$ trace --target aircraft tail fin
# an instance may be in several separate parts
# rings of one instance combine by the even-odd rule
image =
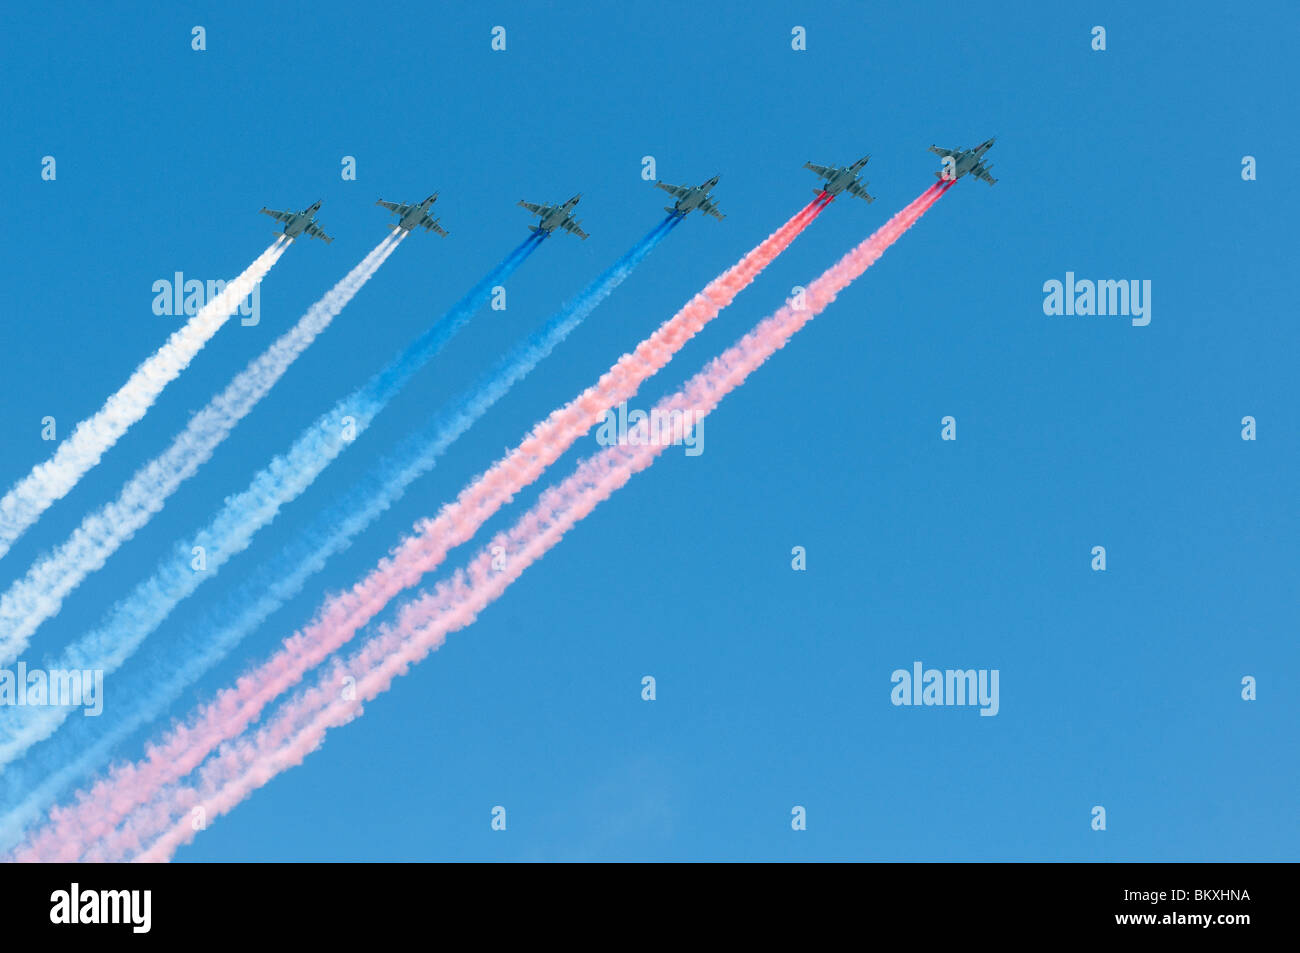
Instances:
[[[389,223],[386,227],[391,231],[395,231],[397,227],[397,225]]]

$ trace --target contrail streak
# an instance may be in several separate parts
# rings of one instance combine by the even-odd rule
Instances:
[[[281,256],[291,242],[280,237],[220,293],[200,309],[184,326],[172,333],[163,345],[137,368],[126,382],[94,415],[80,422],[46,462],[39,464],[0,499],[0,557],[4,556],[15,542],[54,502],[66,495],[134,423],[141,419],[167,384],[176,378],[214,335]]]
[[[592,388],[536,428],[542,432],[568,435],[570,443],[597,421],[605,408],[631,396],[639,382],[664,366],[679,349],[758,275],[817,215],[827,203],[820,198],[809,204],[693,299],[630,355],[623,358]],[[203,735],[197,724],[170,733],[163,744],[150,749],[145,774],[150,778],[135,789],[147,798],[145,790],[186,775],[211,750],[184,750],[188,741]],[[105,794],[104,787],[119,780],[115,776],[78,797],[78,807],[94,804],[85,817],[100,830],[109,831],[131,802],[119,794]],[[52,789],[66,782],[66,768],[44,783],[0,824],[0,844],[11,843],[16,834],[14,828],[23,824],[57,792]],[[311,649],[315,624],[286,642],[286,652],[301,648],[289,666],[279,656],[267,665],[278,670],[283,682],[287,670],[297,665],[303,671],[324,657]],[[207,737],[216,737],[224,730],[235,734],[256,713],[243,704],[233,720],[220,701],[202,712],[201,720],[222,722],[224,729],[208,730]],[[246,601],[244,621],[221,631],[214,642],[241,638],[270,612],[251,598]],[[303,542],[298,575],[321,568],[309,560],[313,553],[329,554],[329,540],[323,540],[319,550],[311,542]],[[274,605],[296,592],[302,582],[286,573],[287,586]],[[77,760],[102,759],[110,745],[96,745]],[[529,453],[530,441],[508,459],[512,465]],[[257,710],[300,676],[275,689],[257,705]],[[363,498],[354,498],[358,513],[365,509]],[[331,614],[327,605],[318,615],[317,622]],[[346,507],[339,507],[340,523],[346,523]],[[504,463],[493,468],[491,474],[507,468]]]
[[[167,661],[152,659],[147,671],[131,673],[124,684],[120,676],[114,683],[115,702],[111,719],[76,719],[39,751],[4,772],[0,800],[0,850],[13,844],[24,828],[70,781],[102,764],[117,743],[160,715],[179,693],[221,659],[286,601],[294,596],[331,556],[347,548],[355,536],[392,505],[415,479],[428,472],[448,447],[576,329],[629,275],[682,219],[674,213],[658,223],[645,237],[508,354],[474,386],[374,468],[371,476],[319,516],[274,558],[248,574],[248,580],[215,612],[215,620],[187,626],[165,649]]]
[[[168,497],[209,459],[218,445],[271,389],[297,357],[311,345],[385,261],[407,233],[403,232],[385,239],[260,356],[235,377],[227,387],[198,412],[164,452],[142,468],[124,485],[117,499],[86,517],[69,539],[34,564],[23,578],[16,581],[0,598],[0,665],[15,659],[26,647],[32,634],[43,621],[58,612],[65,598],[86,576],[102,567],[112,554],[163,507]]]
[[[152,575],[111,609],[104,624],[66,647],[48,667],[53,669],[114,672],[182,600],[248,545],[256,532],[274,519],[281,507],[301,494],[314,480],[370,423],[421,367],[434,357],[490,296],[492,287],[506,278],[544,239],[534,232],[434,325],[362,387],[339,402],[298,437],[290,449],[256,474],[247,489],[229,498],[211,522],[190,539],[175,543],[171,558],[164,558]],[[57,729],[73,710],[66,707],[17,707],[9,709],[0,723],[0,765],[6,764]]]

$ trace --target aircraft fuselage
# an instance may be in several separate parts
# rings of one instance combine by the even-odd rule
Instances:
[[[576,203],[566,202],[565,204],[556,208],[543,217],[539,223],[539,227],[542,231],[551,232],[563,225],[570,216],[570,212]]]
[[[683,213],[687,213],[699,207],[707,198],[707,191],[702,187],[693,187],[686,196],[681,197],[675,204],[676,209]]]
[[[867,159],[865,158],[848,167],[840,169],[826,181],[823,190],[829,195],[838,195],[857,180],[859,171],[866,165]]]
[[[993,144],[993,140],[989,140],[972,149],[954,157],[954,166],[953,170],[955,177],[959,178],[968,173],[981,163],[983,157]]]
[[[412,206],[401,216],[398,226],[403,229],[410,231],[421,224],[424,220],[430,207],[435,199],[436,195],[428,198],[421,203]]]
[[[290,238],[294,238],[302,234],[310,221],[310,216],[302,213],[297,213],[289,221],[285,223],[284,234]]]
[[[709,201],[710,190],[717,185],[720,177],[716,176],[699,186],[691,187],[686,195],[679,198],[675,205],[675,209],[683,215],[704,205]]]
[[[856,174],[846,169],[842,169],[827,180],[824,186],[824,191],[830,195],[836,195],[841,192],[856,179]]]
[[[290,238],[295,238],[304,233],[307,228],[311,223],[315,214],[320,209],[320,203],[317,203],[300,213],[296,213],[285,223],[284,234]]]

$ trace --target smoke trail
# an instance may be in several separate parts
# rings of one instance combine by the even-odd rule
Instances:
[[[360,434],[414,374],[444,346],[490,296],[492,287],[507,278],[544,239],[544,233],[532,233],[441,319],[357,391],[343,399],[299,436],[291,448],[256,474],[247,489],[229,499],[212,520],[192,538],[175,543],[171,557],[162,560],[153,574],[111,609],[104,624],[65,648],[48,668],[114,672],[179,603],[235,555],[247,547],[258,530],[273,520],[282,506],[296,498]],[[7,764],[33,744],[52,734],[73,709],[65,707],[22,707],[9,709],[0,725],[0,765]]]
[[[524,460],[535,464],[536,473],[551,461],[537,457],[537,434],[547,434],[555,447],[564,439],[571,443],[598,420],[604,409],[632,396],[640,382],[665,365],[680,348],[739,293],[812,222],[828,202],[821,197],[810,203],[698,294],[636,349],[633,355],[623,357],[597,384],[535,428],[534,436],[481,479],[499,486],[501,473],[516,473]],[[279,604],[297,591],[306,575],[319,570],[339,534],[331,540],[305,541],[299,545],[298,572],[283,574],[284,585],[275,584],[270,601],[260,604],[254,597],[244,597],[245,610],[236,623],[221,630],[213,641],[216,645],[241,638]],[[274,680],[260,673],[251,678],[265,679],[268,695],[257,703],[257,709],[289,686],[332,649],[318,650],[321,622],[333,622],[332,599],[307,629],[287,641],[285,652],[292,652],[292,664],[285,664],[284,651],[260,670],[275,669]],[[159,784],[185,776],[210,750],[184,750],[188,740],[201,735],[196,725],[168,738],[166,742],[149,752],[149,765]],[[68,777],[70,764],[29,795],[23,804],[0,821],[0,845],[8,846],[18,831]],[[200,713],[208,721],[219,720],[231,735],[247,725],[251,705],[242,704],[235,719],[218,703]],[[369,522],[365,510],[384,495],[376,492],[368,503],[354,496],[352,515],[340,506],[337,518],[342,530],[353,520]],[[104,808],[105,797],[93,796],[93,823],[111,828],[119,816]],[[106,742],[85,750],[75,764],[98,764],[113,742]],[[187,683],[207,668],[186,663]],[[107,802],[126,808],[126,800],[112,795]],[[352,632],[366,620],[349,617]],[[405,585],[415,585],[422,570],[417,570]],[[400,476],[408,483],[418,474]],[[205,736],[214,737],[220,732],[209,730]],[[205,652],[200,648],[194,662]]]
[[[13,544],[54,502],[66,495],[83,475],[97,463],[131,425],[143,417],[165,386],[180,374],[266,274],[290,244],[288,239],[279,238],[233,281],[168,338],[156,352],[138,366],[126,383],[92,416],[80,422],[49,460],[34,467],[30,474],[19,481],[0,500],[0,559],[7,553]]]
[[[0,597],[0,665],[17,657],[26,647],[35,628],[60,609],[63,599],[89,574],[101,568],[110,556],[164,506],[166,499],[209,458],[219,444],[277,382],[294,360],[310,346],[376,271],[408,233],[402,232],[387,237],[308,311],[298,322],[241,372],[196,415],[163,453],[135,473],[122,489],[117,499],[86,517],[69,539],[35,564]]]
[[[675,214],[668,216],[529,338],[520,343],[477,383],[421,432],[411,436],[372,471],[374,475],[313,521],[311,526],[272,560],[250,573],[249,579],[216,613],[215,621],[189,626],[168,649],[169,662],[115,683],[116,703],[110,725],[102,729],[97,720],[77,719],[51,742],[52,750],[34,752],[34,760],[4,772],[5,795],[0,800],[9,809],[0,822],[0,849],[13,843],[25,825],[70,781],[102,762],[117,742],[160,714],[178,694],[224,656],[289,598],[332,556],[349,546],[353,538],[394,503],[414,480],[430,470],[444,451],[499,399],[569,336],[632,272],[683,218]],[[157,678],[158,668],[168,671],[167,678]]]
[[[156,793],[147,762],[115,772],[125,783],[117,793],[128,793],[133,783],[143,783],[148,802],[118,832],[94,826],[94,819],[74,809],[52,814],[50,827],[31,842],[33,850],[24,857],[59,857],[64,844],[63,860],[76,856],[77,848],[103,836],[102,853],[110,857],[136,851],[193,804],[202,803],[211,818],[223,813],[279,772],[295,764],[318,745],[330,727],[343,724],[360,714],[360,704],[387,689],[393,678],[440,644],[447,632],[467,625],[534,561],[558,541],[568,529],[658,455],[663,447],[644,438],[640,443],[612,447],[584,462],[569,479],[545,492],[538,504],[509,531],[498,535],[468,566],[401,610],[395,623],[381,628],[347,663],[336,662],[312,689],[298,692],[254,737],[228,745],[200,771],[200,789],[173,786]],[[809,286],[804,303],[798,309],[789,303],[691,379],[681,391],[659,403],[660,413],[694,411],[701,418],[869,266],[946,191],[947,183],[930,189]],[[175,824],[144,853],[142,859],[163,859],[194,835],[187,825]],[[346,673],[355,677],[356,701],[342,701],[337,693],[337,678]],[[491,554],[499,546],[510,556],[505,571],[494,571]],[[101,798],[116,792],[108,785],[94,789]],[[243,678],[236,690],[253,687]]]

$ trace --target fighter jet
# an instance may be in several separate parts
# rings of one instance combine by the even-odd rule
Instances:
[[[950,156],[953,160],[952,171],[946,176],[948,165],[935,174],[941,179],[949,177],[954,180],[970,172],[991,185],[998,181],[989,174],[990,165],[984,165],[982,161],[984,154],[993,146],[996,136],[969,150],[950,150],[932,145],[928,150],[946,158]]]
[[[260,212],[268,215],[285,225],[283,234],[289,238],[293,239],[304,233],[313,238],[320,238],[328,244],[333,241],[332,237],[326,235],[314,222],[314,216],[320,209],[323,202],[319,200],[302,212],[280,211],[269,210],[265,207],[261,208]]]
[[[869,160],[869,154],[847,167],[825,167],[806,162],[804,167],[813,171],[826,181],[824,188],[814,190],[832,197],[844,191],[864,199],[870,204],[875,198],[868,194],[865,188],[866,183],[858,181],[858,174],[865,166]]]
[[[397,223],[387,225],[390,230],[400,229],[410,232],[416,227],[422,227],[427,231],[432,231],[444,237],[448,235],[447,231],[438,225],[438,220],[427,214],[439,195],[435,192],[422,202],[415,205],[389,202],[381,199],[377,201],[376,205],[384,207],[400,217]]]
[[[589,236],[579,227],[580,222],[572,218],[571,212],[580,200],[582,194],[579,193],[561,205],[537,205],[520,200],[518,204],[536,215],[540,216],[539,224],[529,226],[532,231],[549,235],[558,228],[562,228],[575,234],[584,240]]]
[[[721,221],[725,217],[709,196],[709,191],[719,182],[719,176],[716,175],[700,186],[679,186],[656,182],[656,187],[663,189],[679,199],[674,206],[666,207],[665,211],[685,216],[691,211],[698,208],[703,214],[712,216]]]

